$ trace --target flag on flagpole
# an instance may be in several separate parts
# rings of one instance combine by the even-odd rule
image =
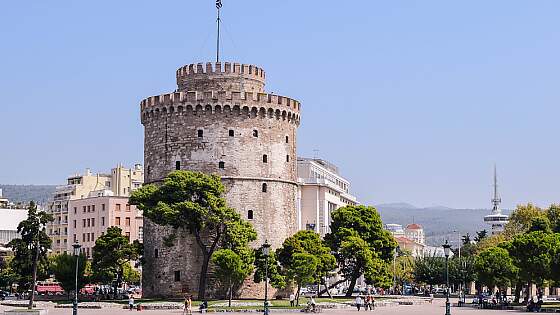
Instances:
[[[216,8],[219,9],[222,7],[222,1],[220,0],[216,0]]]

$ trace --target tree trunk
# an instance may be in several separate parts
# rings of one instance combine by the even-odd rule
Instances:
[[[205,300],[206,291],[207,277],[208,268],[210,257],[210,256],[205,250],[203,253],[203,262],[201,267],[201,271],[200,275],[199,284],[198,298],[201,302]]]
[[[325,279],[324,279],[326,291],[330,299],[334,299],[333,298],[331,294],[329,289],[326,284],[326,276]]]
[[[354,273],[351,278],[349,286],[345,295],[347,297],[351,297],[353,293],[357,280],[357,279],[359,276],[358,274]]]
[[[296,306],[299,306],[299,302],[300,294],[301,285],[299,282],[297,286],[296,302]]]
[[[320,291],[322,295],[324,293],[330,289],[343,282],[347,280],[345,279],[341,279],[343,280],[339,280],[332,284],[328,287],[325,288],[325,290]]]
[[[519,303],[522,287],[522,283],[519,281],[516,282],[515,291],[515,296],[514,301],[515,303]]]
[[[37,240],[33,262],[33,271],[31,287],[31,293],[30,295],[28,309],[33,309],[35,288],[37,276],[37,268],[39,256],[39,241]]]

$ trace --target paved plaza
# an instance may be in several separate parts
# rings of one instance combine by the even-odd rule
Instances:
[[[444,299],[435,299],[433,304],[413,305],[407,306],[407,305],[384,307],[379,307],[372,311],[361,311],[359,312],[355,309],[333,310],[327,310],[322,313],[326,314],[339,315],[346,314],[356,314],[354,315],[369,313],[383,315],[433,315],[445,315]],[[480,310],[469,307],[463,307],[461,308],[453,307],[451,311],[453,315],[457,314],[462,315],[484,315],[491,314],[495,315],[504,314],[519,313],[519,311]],[[102,309],[80,309],[78,313],[81,315],[89,315],[130,314],[139,313],[137,310],[131,311],[118,308],[104,308]],[[143,314],[148,315],[177,314],[182,314],[181,310],[154,310],[152,311],[142,311]],[[72,314],[72,309],[55,309],[53,308],[48,310],[50,315]],[[270,314],[299,314],[296,312],[284,312],[274,311]],[[12,307],[0,306],[0,310],[3,314],[4,310],[10,309]],[[256,312],[247,313],[245,312],[242,314],[261,314]],[[228,313],[233,315],[243,313]]]

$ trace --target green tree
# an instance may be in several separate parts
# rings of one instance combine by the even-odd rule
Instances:
[[[276,251],[278,258],[278,260],[283,270],[283,274],[287,275],[291,274],[290,269],[294,268],[294,258],[296,253],[304,253],[312,255],[317,259],[317,267],[315,273],[311,275],[314,277],[314,282],[318,284],[325,283],[325,278],[329,276],[336,267],[336,259],[331,253],[330,249],[315,231],[304,230],[298,232],[285,240],[280,248]],[[295,279],[288,277],[289,281]]]
[[[553,204],[546,210],[547,217],[550,223],[551,228],[554,233],[560,233],[560,205],[554,204]]]
[[[114,226],[108,228],[105,234],[99,237],[96,241],[93,250],[93,258],[92,267],[94,278],[99,282],[108,283],[114,280],[114,293],[116,298],[117,288],[122,284],[126,264],[130,264],[131,261],[138,259],[139,255],[136,245],[129,243],[129,238],[123,235],[122,230],[118,227]]]
[[[519,269],[518,274],[521,280],[530,285],[535,282],[541,288],[545,280],[549,279],[553,276],[551,268],[554,264],[554,258],[558,252],[560,242],[557,235],[540,231],[536,231],[518,235],[509,242],[502,246],[507,249],[512,258],[514,265]]]
[[[389,268],[393,258],[393,254],[397,244],[392,235],[387,231],[383,229],[383,224],[379,214],[374,207],[360,205],[342,207],[332,212],[331,217],[330,233],[325,236],[325,239],[330,248],[334,251],[341,272],[344,278],[337,283],[331,284],[334,286],[343,281],[349,281],[350,283],[347,293],[348,296],[352,294],[357,280],[362,274],[370,274],[372,281],[381,281],[377,276],[390,277],[390,270],[373,272],[372,268]],[[380,263],[377,259],[385,263]]]
[[[214,274],[221,283],[223,285],[228,286],[228,304],[230,308],[234,286],[241,284],[246,277],[249,276],[251,270],[247,269],[244,265],[244,263],[240,256],[231,249],[219,249],[213,253],[211,261],[215,267]]]
[[[178,232],[185,231],[194,236],[196,242],[202,253],[202,260],[198,290],[200,299],[205,299],[208,274],[208,268],[212,254],[220,245],[224,245],[225,239],[237,243],[232,245],[234,251],[240,244],[255,239],[254,229],[246,238],[240,239],[241,234],[235,233],[228,234],[232,229],[241,230],[248,230],[253,228],[244,222],[236,211],[228,206],[223,196],[225,189],[218,175],[208,175],[200,172],[184,171],[175,171],[166,176],[161,185],[146,185],[139,189],[134,191],[130,199],[131,204],[137,205],[139,209],[143,211],[144,216],[158,225],[170,226]]]
[[[255,271],[253,279],[254,283],[259,283],[265,281],[266,268],[268,261],[268,274],[270,281],[270,285],[275,288],[280,289],[286,287],[286,281],[285,276],[280,273],[281,266],[280,268],[277,258],[276,251],[271,250],[267,259],[263,254],[263,250],[262,246],[254,252],[255,256]]]
[[[5,289],[3,290],[11,291],[12,284],[16,283],[18,280],[18,276],[11,267],[11,265],[12,257],[2,257],[1,259],[2,261],[0,273],[0,288]]]
[[[476,237],[475,236],[474,241],[478,243],[487,238],[487,230],[482,230],[475,233],[477,234]]]
[[[536,217],[531,220],[531,225],[529,229],[529,232],[540,231],[542,231],[546,233],[551,233],[552,231],[550,227],[550,222],[548,218],[544,216],[538,216],[540,217]]]
[[[471,238],[470,233],[466,233],[466,234],[462,236],[461,240],[463,245],[466,245],[471,243]]]
[[[433,256],[415,257],[414,264],[414,268],[413,275],[416,282],[424,284],[431,286],[445,283],[445,259],[441,257]]]
[[[320,261],[316,256],[308,253],[295,253],[291,258],[291,262],[289,267],[287,270],[287,278],[293,280],[297,286],[296,303],[299,307],[299,293],[302,287],[302,286],[314,283],[316,280],[315,274],[316,275],[319,268]]]
[[[529,230],[532,224],[534,218],[546,216],[546,213],[540,208],[530,203],[524,205],[518,205],[515,210],[511,214],[508,223],[505,228],[504,235],[507,239],[511,239],[516,235],[523,233]]]
[[[483,251],[476,257],[475,266],[478,281],[489,288],[499,287],[502,291],[516,280],[517,268],[514,264],[512,259],[506,249],[498,247],[492,247]]]
[[[33,270],[37,269],[37,279],[41,280],[48,277],[48,271],[49,263],[47,254],[52,242],[45,230],[45,225],[53,220],[52,215],[39,210],[32,200],[29,205],[27,219],[18,224],[17,230],[21,237],[14,239],[6,245],[12,248],[14,256],[10,264],[10,266],[14,273],[18,275],[17,281],[19,286],[18,289],[23,290],[30,289],[33,281]]]
[[[123,281],[130,284],[140,284],[141,278],[141,273],[130,264],[129,263],[123,265]]]
[[[69,297],[71,292],[75,291],[76,256],[65,253],[51,257],[51,266],[50,268],[55,277]],[[80,254],[78,264],[78,291],[85,286],[89,280],[85,273],[87,260],[86,256],[84,254]]]
[[[413,281],[414,271],[414,259],[409,253],[405,252],[399,252],[399,255],[395,259],[393,274],[397,285],[403,286],[407,283],[411,283]]]

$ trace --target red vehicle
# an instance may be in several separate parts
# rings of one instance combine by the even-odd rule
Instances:
[[[85,285],[80,291],[80,294],[85,295],[90,295],[94,293],[95,293],[95,289],[94,285],[88,284],[89,285]]]
[[[64,294],[64,291],[58,282],[38,282],[36,288],[37,293],[41,295],[60,295]]]

